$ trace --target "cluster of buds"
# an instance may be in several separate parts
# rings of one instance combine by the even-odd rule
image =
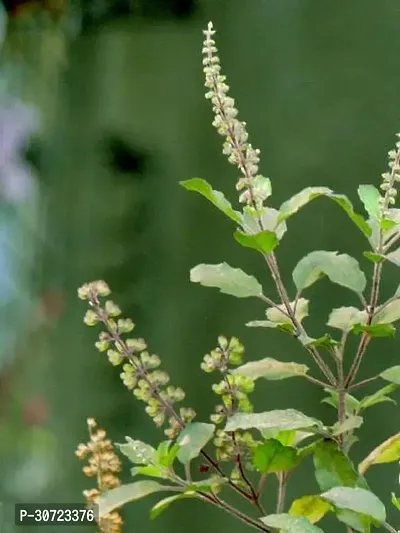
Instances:
[[[218,339],[218,347],[204,357],[201,367],[205,372],[218,372],[222,374],[222,380],[212,386],[213,391],[221,397],[221,404],[216,406],[215,413],[211,415],[211,421],[216,424],[221,424],[230,416],[238,412],[252,412],[253,408],[248,396],[254,389],[254,381],[250,378],[230,371],[229,365],[239,365],[243,362],[244,348],[237,338],[233,337],[229,341],[221,335]],[[217,449],[218,460],[227,461],[247,456],[249,448],[255,445],[255,441],[249,432],[241,433],[237,432],[229,433],[222,430],[217,430],[214,442]]]
[[[259,156],[260,151],[252,147],[248,140],[248,134],[246,130],[246,123],[237,119],[238,111],[235,105],[235,100],[228,95],[229,87],[226,83],[226,77],[221,74],[220,62],[213,37],[215,33],[211,21],[204,33],[205,37],[203,48],[203,69],[205,76],[206,98],[211,100],[215,117],[213,123],[219,134],[224,137],[223,154],[228,157],[228,161],[239,169],[241,174],[236,186],[237,190],[241,192],[239,199],[240,203],[246,204],[257,212],[261,211],[264,201],[270,194],[269,180],[258,174]]]
[[[396,149],[390,150],[388,154],[390,171],[382,174],[382,183],[380,187],[384,194],[381,200],[381,204],[383,215],[385,215],[389,206],[395,204],[397,193],[397,184],[400,183],[400,132],[396,135],[399,139],[396,143]]]
[[[192,408],[180,408],[178,412],[174,406],[185,398],[185,393],[181,388],[168,385],[169,377],[167,373],[158,369],[161,363],[160,359],[157,355],[149,353],[145,340],[141,338],[127,338],[123,336],[132,332],[135,327],[134,323],[129,319],[120,317],[122,310],[113,302],[107,299],[103,305],[101,298],[109,296],[110,290],[107,284],[102,280],[83,285],[77,292],[81,299],[88,301],[90,308],[86,313],[84,322],[91,327],[100,323],[106,328],[100,334],[96,346],[100,352],[106,352],[109,360],[114,366],[122,365],[122,371],[120,376],[125,386],[140,400],[147,404],[146,411],[158,427],[162,426],[168,418],[169,426],[164,430],[169,439],[174,439],[185,425],[193,420],[196,414]]]
[[[83,493],[89,505],[95,505],[103,492],[119,486],[120,482],[118,475],[121,469],[121,463],[113,448],[111,441],[107,438],[106,433],[103,429],[99,429],[94,419],[87,419],[90,438],[88,443],[79,445],[75,453],[80,460],[88,459],[88,463],[83,469],[84,474],[89,477],[97,477],[97,488],[86,490]],[[99,528],[101,533],[120,533],[123,522],[121,516],[117,511],[113,511],[99,520]]]

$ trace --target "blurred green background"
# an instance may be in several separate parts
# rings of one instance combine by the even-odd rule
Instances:
[[[348,195],[355,204],[358,183],[378,184],[400,124],[400,33],[400,5],[398,0],[200,0],[75,1],[57,0],[42,2],[3,2],[8,15],[1,55],[1,94],[34,106],[41,119],[40,126],[27,146],[26,159],[31,166],[34,189],[21,203],[0,203],[2,230],[12,224],[14,236],[1,247],[0,254],[10,259],[16,277],[12,318],[8,302],[0,300],[0,341],[12,334],[14,341],[0,344],[0,500],[4,502],[3,531],[15,531],[9,520],[9,502],[83,502],[82,490],[90,486],[73,451],[87,437],[86,418],[94,416],[114,441],[121,442],[126,435],[156,444],[160,436],[131,394],[122,386],[117,371],[94,349],[95,333],[83,325],[84,303],[77,299],[76,290],[85,280],[106,279],[126,316],[131,316],[153,351],[160,354],[174,384],[183,386],[199,420],[206,420],[216,400],[210,390],[212,378],[199,372],[202,356],[215,346],[218,334],[237,335],[246,345],[248,361],[269,356],[308,364],[307,353],[292,339],[272,330],[245,328],[246,321],[263,318],[264,307],[255,301],[237,300],[189,283],[189,269],[198,263],[228,263],[258,277],[271,297],[276,297],[272,282],[257,254],[236,246],[229,223],[204,200],[183,190],[177,182],[190,177],[203,177],[236,202],[236,173],[221,154],[221,139],[211,126],[212,113],[204,94],[201,58],[202,30],[210,20],[214,21],[223,68],[254,146],[261,148],[261,170],[273,183],[272,203],[275,207],[307,185],[325,185]],[[320,199],[289,221],[289,230],[278,252],[282,272],[293,294],[291,272],[300,257],[315,249],[337,250],[357,256],[366,272],[371,267],[362,256],[366,244],[338,207]],[[197,502],[178,503],[155,522],[147,518],[151,502],[147,499],[123,510],[127,533],[198,532],[243,531],[244,526],[228,516]],[[320,391],[302,380],[260,384],[255,395],[257,410],[293,407],[332,423],[334,411],[320,401]],[[382,403],[371,410],[353,453],[358,460],[398,429],[398,407]],[[329,310],[340,305],[357,305],[351,294],[323,281],[309,291],[312,304],[307,328],[316,336],[324,333]],[[361,378],[397,363],[399,340],[378,339],[368,351]],[[390,494],[399,484],[396,464],[370,470],[371,486],[389,507]],[[293,476],[288,498],[315,491],[316,485],[311,468]],[[394,267],[385,269],[382,297],[391,295],[400,278]],[[328,522],[323,530],[334,533],[336,527]]]

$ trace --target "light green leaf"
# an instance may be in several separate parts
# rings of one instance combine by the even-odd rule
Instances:
[[[340,423],[335,423],[332,429],[334,437],[359,428],[363,422],[363,418],[359,416],[355,415],[350,415],[344,422]]]
[[[215,426],[214,424],[195,422],[187,425],[181,432],[177,440],[177,443],[180,447],[177,456],[181,463],[185,464],[198,457],[204,447],[210,440],[214,434]]]
[[[365,332],[369,334],[370,336],[375,338],[384,337],[394,337],[396,329],[392,324],[378,324],[370,326],[363,325],[359,324],[356,324],[353,329],[353,334],[361,334]]]
[[[360,402],[353,396],[347,393],[346,393],[344,398],[345,408],[345,413],[348,415],[353,415],[358,410]],[[338,410],[339,404],[338,397],[338,393],[329,389],[323,389],[330,395],[324,399],[320,402],[325,403],[334,407]]]
[[[131,476],[141,475],[145,475],[151,477],[161,478],[164,479],[168,479],[169,474],[166,468],[157,466],[149,465],[144,466],[134,467],[131,470]]]
[[[274,329],[278,329],[285,332],[292,334],[294,333],[295,329],[293,325],[294,324],[284,323],[280,323],[274,322],[267,320],[254,320],[256,321],[251,321],[247,323],[246,324],[247,327],[262,327]]]
[[[266,314],[268,321],[278,324],[287,324],[292,326],[292,320],[283,312],[286,312],[286,307],[283,303],[277,307],[279,308],[272,307],[267,309]],[[308,314],[308,310],[309,300],[300,297],[297,301],[290,302],[290,306],[293,311],[295,308],[295,318],[301,323]]]
[[[237,229],[234,234],[235,240],[244,247],[251,248],[256,250],[264,254],[269,254],[276,248],[279,243],[278,237],[274,232],[266,230],[252,235],[247,234]]]
[[[382,310],[378,310],[373,319],[372,325],[381,324],[389,324],[394,322],[400,319],[400,299],[396,299],[385,306]]]
[[[200,264],[190,270],[190,279],[192,282],[199,283],[204,286],[209,287],[214,287],[219,288],[222,293],[228,294],[239,298],[252,297],[259,297],[262,293],[262,287],[258,281],[252,276],[248,275],[240,269],[234,268],[225,263],[214,265]]]
[[[327,325],[331,327],[339,329],[343,331],[350,331],[355,324],[361,324],[366,323],[367,317],[366,312],[358,309],[354,307],[342,307],[340,308],[333,309],[329,316]]]
[[[218,475],[214,475],[209,478],[201,480],[202,481],[192,482],[188,487],[189,490],[199,492],[197,491],[208,492],[215,492],[213,493],[219,492],[224,484],[228,483],[228,478],[224,478]]]
[[[367,488],[366,483],[356,470],[347,455],[342,452],[334,441],[329,441],[325,440],[317,443],[314,449],[314,463],[316,480],[322,492],[337,486],[344,486],[351,487],[360,486]]]
[[[400,511],[400,498],[397,498],[393,492],[391,495],[391,500],[393,504],[396,508],[396,509]]]
[[[193,178],[179,183],[188,190],[197,192],[207,199],[226,215],[238,224],[242,224],[242,217],[241,213],[233,209],[231,203],[227,200],[222,192],[213,190],[210,184],[205,180],[198,178]]]
[[[279,380],[299,376],[303,376],[308,372],[309,368],[305,365],[292,362],[291,363],[283,362],[270,358],[266,358],[261,360],[249,362],[232,371],[233,374],[239,374],[250,377],[254,380],[262,377],[268,380]]]
[[[340,509],[347,509],[367,516],[380,523],[384,522],[386,518],[385,506],[383,504],[373,493],[368,490],[360,488],[354,488],[343,486],[337,486],[322,494],[320,496]]]
[[[160,443],[157,449],[157,463],[169,469],[173,464],[174,461],[177,456],[180,446],[177,444],[172,444],[172,440],[168,440]]]
[[[109,490],[101,496],[98,502],[99,508],[99,519],[110,513],[116,509],[121,507],[127,503],[133,501],[140,499],[156,492],[163,491],[175,490],[175,487],[170,487],[162,485],[156,481],[144,480],[128,484],[122,485],[114,489]]]
[[[399,432],[385,441],[371,452],[358,466],[358,470],[363,476],[371,465],[381,464],[396,462],[400,461],[400,434]]]
[[[285,446],[277,440],[273,439],[270,439],[266,442],[259,445],[253,449],[253,464],[258,471],[262,473],[281,472],[288,472],[297,466],[299,462],[296,449],[290,446]]]
[[[371,533],[371,518],[366,516],[362,514],[356,513],[348,509],[336,509],[336,518],[341,522],[345,524],[351,528],[351,529],[360,533]]]
[[[312,524],[307,518],[301,517],[295,517],[288,514],[272,514],[260,519],[266,525],[270,527],[275,528],[279,530],[284,533],[323,533],[323,531],[318,527]]]
[[[187,491],[187,492],[167,497],[161,500],[155,505],[153,507],[150,512],[150,519],[154,519],[167,509],[171,504],[178,500],[197,497],[195,491]]]
[[[275,233],[280,241],[287,230],[286,222],[278,222],[279,211],[270,207],[267,208],[263,208],[262,213],[260,218],[256,217],[245,208],[244,207],[243,221],[242,226],[245,232],[251,236],[260,232],[260,227],[259,223],[260,221],[263,229]]]
[[[400,247],[392,252],[389,253],[384,257],[397,266],[400,266]]]
[[[262,199],[263,201],[267,199],[271,196],[272,192],[272,187],[270,179],[261,175],[258,175],[254,178],[253,191],[256,197]]]
[[[340,342],[335,340],[328,334],[323,335],[322,337],[316,338],[312,338],[306,335],[302,334],[298,336],[298,340],[306,347],[319,347],[321,346],[329,349],[340,345]]]
[[[374,252],[366,251],[367,252],[363,252],[364,257],[366,257],[366,258],[374,263],[378,264],[385,260],[385,256]]]
[[[366,396],[360,401],[358,408],[358,412],[383,402],[388,402],[397,403],[392,399],[386,395],[396,391],[399,385],[393,384],[389,384],[376,392],[372,395]]]
[[[268,429],[290,430],[299,429],[304,429],[318,428],[323,426],[321,422],[316,419],[307,416],[301,412],[293,409],[288,409],[284,410],[276,410],[260,413],[235,413],[228,421],[224,431],[235,431],[238,429],[248,429],[255,428],[259,430]]]
[[[396,365],[387,369],[380,373],[380,377],[395,384],[400,385],[400,365]]]
[[[152,465],[157,464],[157,453],[155,449],[150,445],[138,440],[134,440],[129,437],[125,437],[127,443],[116,443],[116,445],[119,449],[132,463],[137,464],[143,464],[145,465],[150,464]]]
[[[366,279],[365,275],[360,269],[358,262],[353,258],[346,254],[338,254],[338,252],[324,251],[314,251],[302,258],[294,269],[292,276],[298,292],[310,286],[324,274],[334,283],[341,285],[361,294],[365,288],[366,284]]]
[[[326,501],[317,495],[312,495],[308,496],[304,496],[300,498],[295,500],[290,507],[289,514],[293,516],[301,516],[307,518],[312,524],[316,523],[322,519],[331,509],[331,505]]]
[[[364,205],[364,208],[371,218],[378,220],[380,220],[381,216],[381,211],[380,203],[381,197],[380,193],[378,189],[372,185],[360,185],[358,189],[358,194],[360,199]]]
[[[325,196],[331,199],[340,205],[351,219],[363,233],[368,238],[372,233],[371,229],[364,218],[360,214],[356,213],[350,201],[346,196],[333,193],[331,189],[324,187],[307,187],[280,206],[280,215],[279,220],[282,221],[287,219],[300,210],[305,205],[314,199],[320,196]]]

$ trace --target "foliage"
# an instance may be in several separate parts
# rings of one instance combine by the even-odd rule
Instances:
[[[400,319],[400,293],[398,288],[387,301],[380,301],[380,288],[384,266],[388,261],[398,265],[400,233],[400,210],[394,207],[400,175],[400,141],[389,153],[389,172],[383,173],[380,191],[372,185],[360,185],[358,194],[366,214],[358,214],[349,199],[325,187],[308,187],[275,209],[266,204],[272,193],[271,181],[259,173],[260,152],[249,143],[246,124],[238,120],[235,102],[228,94],[229,89],[222,74],[211,22],[206,30],[203,50],[207,92],[206,97],[211,100],[214,114],[213,125],[224,139],[223,152],[240,173],[236,186],[243,209],[235,210],[225,196],[202,179],[196,178],[182,182],[184,187],[205,197],[237,226],[233,236],[238,244],[261,254],[276,286],[279,301],[272,300],[255,277],[225,263],[195,266],[190,273],[191,281],[237,298],[254,297],[264,302],[266,319],[252,321],[247,326],[276,328],[295,338],[309,355],[310,365],[281,361],[270,357],[244,363],[244,348],[237,338],[218,337],[218,346],[203,358],[201,369],[209,373],[218,373],[219,378],[212,388],[219,401],[208,422],[195,421],[196,413],[191,407],[176,407],[186,396],[181,388],[169,385],[169,374],[159,369],[162,360],[148,350],[146,340],[129,335],[136,327],[130,319],[122,318],[120,308],[109,298],[110,290],[104,280],[85,284],[77,292],[90,305],[83,321],[90,326],[103,326],[96,347],[107,355],[112,365],[122,367],[121,378],[125,386],[146,405],[146,410],[157,426],[164,426],[167,439],[155,447],[129,437],[118,448],[133,464],[132,475],[148,478],[95,493],[101,520],[131,501],[159,492],[174,492],[155,504],[150,514],[153,519],[178,499],[196,498],[224,510],[254,529],[266,532],[310,533],[324,531],[316,524],[332,513],[347,532],[369,533],[373,526],[395,531],[386,521],[386,509],[368,485],[365,475],[371,466],[400,460],[399,433],[377,446],[356,468],[350,456],[358,428],[363,424],[366,410],[381,402],[394,403],[391,395],[400,384],[400,367],[387,368],[363,381],[356,380],[369,343],[395,334],[395,322]],[[291,297],[286,281],[282,278],[276,253],[287,230],[286,222],[307,204],[318,197],[330,198],[342,208],[371,246],[363,255],[370,261],[372,273],[369,277],[361,269],[357,260],[345,253],[329,250],[313,250],[300,260],[291,275],[297,292]],[[295,378],[306,379],[326,393],[322,400],[336,409],[337,421],[329,425],[295,409],[256,411],[250,397],[257,382]],[[349,290],[352,304],[333,309],[325,323],[337,333],[311,337],[303,324],[313,306],[305,296],[308,288],[323,277]],[[286,489],[292,474],[311,455],[316,485],[315,494],[305,495],[286,504]],[[264,485],[267,477],[277,478],[277,497],[275,513],[264,507]],[[234,491],[254,506],[254,513],[245,513],[229,504],[220,494],[229,490]],[[381,380],[387,383],[372,394],[359,395],[358,391]],[[192,465],[200,458],[202,462],[199,479],[193,479]],[[355,335],[358,346],[354,353],[349,349],[348,338]],[[399,500],[393,495],[393,504],[400,508]]]

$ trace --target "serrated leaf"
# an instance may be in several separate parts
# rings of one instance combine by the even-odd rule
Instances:
[[[249,429],[254,428],[259,430],[268,429],[291,430],[297,429],[322,428],[322,423],[316,419],[307,416],[301,412],[293,409],[288,409],[284,410],[276,410],[260,413],[235,413],[228,421],[224,431],[235,431],[238,429]]]
[[[295,517],[288,514],[272,514],[260,519],[266,525],[270,527],[275,528],[279,530],[284,533],[323,533],[323,531],[318,527],[312,524],[307,518],[301,517]]]
[[[247,234],[237,229],[234,234],[235,240],[244,247],[251,248],[256,250],[264,254],[268,254],[272,252],[279,244],[279,240],[275,233],[271,231],[266,230],[252,235]]]
[[[359,416],[355,415],[351,415],[343,422],[334,424],[332,431],[334,436],[337,436],[359,428],[363,422],[363,418]]]
[[[200,264],[190,270],[190,279],[192,282],[199,283],[204,286],[219,288],[221,292],[230,295],[240,298],[251,297],[259,297],[262,293],[262,287],[258,281],[252,276],[248,275],[240,269],[234,268],[224,262],[220,264],[214,265]]]
[[[292,362],[289,363],[276,360],[272,358],[266,358],[261,360],[249,362],[232,371],[233,374],[240,374],[251,378],[255,380],[262,377],[268,380],[280,380],[292,377],[304,376],[308,372],[309,368],[305,365]]]
[[[370,491],[362,488],[355,488],[343,486],[337,486],[320,495],[325,499],[340,509],[347,509],[367,516],[380,523],[384,522],[386,518],[386,514],[385,507],[381,501]]]
[[[272,307],[266,310],[266,316],[269,321],[278,324],[287,324],[292,326],[292,322],[291,318],[287,316],[284,312],[286,312],[286,307],[283,303],[276,308]],[[297,301],[290,302],[290,306],[293,311],[295,308],[295,317],[300,324],[308,314],[308,310],[309,300],[300,297]]]
[[[342,452],[334,441],[329,441],[325,440],[317,443],[314,450],[314,458],[315,476],[321,491],[325,491],[337,486],[343,486],[352,487],[359,486],[366,487],[366,483],[356,470],[347,455]]]
[[[384,257],[397,266],[400,266],[400,248],[397,249],[389,253]]]
[[[287,219],[301,209],[305,205],[314,199],[320,196],[325,196],[331,199],[340,205],[351,219],[363,233],[366,237],[370,236],[372,232],[371,229],[364,218],[360,214],[356,213],[349,199],[344,195],[335,194],[331,189],[324,187],[309,187],[304,189],[282,204],[280,208],[280,215],[279,220],[282,221]]]
[[[277,440],[273,439],[270,439],[266,442],[259,445],[253,449],[253,464],[258,471],[262,473],[281,472],[288,472],[297,466],[299,461],[297,456],[297,452],[295,448],[289,446],[285,446]]]
[[[156,504],[153,507],[150,512],[150,519],[154,519],[167,509],[170,505],[176,501],[183,499],[192,498],[196,497],[196,493],[191,491],[187,491],[187,492],[167,497],[161,500]]]
[[[380,324],[369,326],[358,324],[356,324],[353,329],[353,334],[361,334],[365,332],[369,334],[372,337],[378,338],[383,337],[394,337],[396,329],[392,324]]]
[[[383,308],[376,313],[372,321],[372,325],[381,324],[389,324],[394,322],[400,319],[400,299],[396,299],[388,304]]]
[[[396,462],[400,461],[400,432],[385,441],[377,447],[358,465],[358,470],[363,476],[372,465]]]
[[[179,183],[188,190],[197,192],[206,198],[222,212],[238,224],[242,224],[242,217],[241,213],[233,209],[231,203],[227,200],[222,192],[213,190],[210,184],[205,180],[198,178],[193,178]]]
[[[378,189],[372,185],[360,185],[358,189],[358,194],[360,199],[364,205],[364,208],[371,218],[378,220],[380,220],[381,216],[381,208],[380,203],[381,197],[380,193]]]
[[[156,481],[144,480],[128,484],[122,485],[114,489],[109,490],[100,497],[98,502],[99,510],[99,518],[101,518],[126,504],[126,503],[140,499],[156,492],[173,490],[176,488],[162,485]]]
[[[384,371],[379,374],[381,378],[386,379],[384,380],[389,381],[398,385],[400,385],[400,365],[396,365],[396,366],[391,367],[384,370]]]
[[[137,464],[157,464],[157,453],[155,449],[150,445],[138,440],[134,440],[129,437],[125,437],[127,443],[116,443],[116,445],[119,449],[132,463]]]
[[[353,396],[347,393],[344,395],[345,413],[348,415],[353,415],[359,408],[360,402]],[[323,389],[330,395],[323,399],[320,403],[326,403],[338,409],[339,406],[338,393],[329,389]]]
[[[331,506],[328,502],[317,495],[312,495],[308,496],[304,496],[294,501],[290,507],[289,514],[293,516],[302,516],[306,518],[313,524],[319,521],[331,510]]]
[[[360,324],[367,321],[367,316],[365,312],[366,311],[362,311],[357,308],[349,306],[351,307],[342,307],[333,309],[329,316],[327,324],[328,326],[345,331],[350,331],[355,324]]]
[[[186,464],[196,457],[198,457],[204,447],[211,439],[215,430],[215,425],[206,423],[194,422],[187,425],[181,432],[177,440],[177,443],[180,447],[177,455],[178,459],[181,463]]]
[[[347,254],[338,254],[338,252],[326,251],[314,251],[302,258],[296,266],[292,274],[294,282],[298,291],[300,291],[310,286],[323,275],[326,275],[332,282],[350,289],[360,294],[364,291],[366,284],[366,279],[365,275],[361,270],[357,261]]]
[[[363,410],[383,402],[391,402],[395,404],[397,403],[394,400],[386,395],[391,393],[398,389],[398,385],[394,384],[391,384],[384,387],[373,394],[364,397],[360,402],[358,408],[359,413]]]

